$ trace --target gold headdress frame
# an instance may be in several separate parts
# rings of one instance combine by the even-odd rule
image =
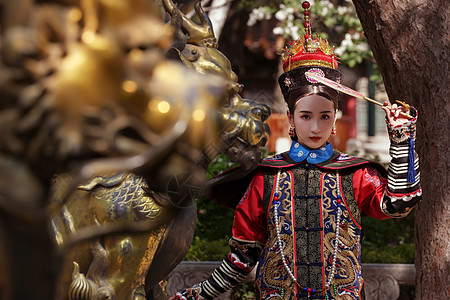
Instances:
[[[307,0],[302,3],[304,10],[305,20],[304,24],[305,28],[305,34],[300,36],[297,40],[292,41],[281,51],[281,58],[283,62],[283,67],[286,72],[300,66],[312,66],[317,65],[336,69],[338,58],[334,52],[335,48],[330,46],[327,40],[322,38],[317,33],[313,36],[311,32],[310,14],[309,11],[310,4]]]
[[[297,40],[293,41],[287,46],[283,49],[281,53],[281,58],[284,64],[287,60],[288,62],[287,66],[284,71],[288,71],[300,66],[311,66],[316,65],[334,68],[335,63],[338,59],[337,55],[334,52],[335,46],[331,47],[326,39],[321,38],[318,34],[315,34],[313,41],[317,44],[317,48],[327,56],[331,57],[331,61],[326,61],[319,59],[310,59],[300,60],[293,62],[292,57],[298,54],[317,53],[317,51],[308,51],[307,45],[308,41],[303,37],[305,36],[300,36]]]

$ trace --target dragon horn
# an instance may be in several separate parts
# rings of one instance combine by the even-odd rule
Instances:
[[[91,287],[88,281],[83,273],[80,273],[80,269],[78,264],[73,260],[73,265],[74,267],[72,275],[72,281],[69,286],[68,291],[68,296],[69,300],[91,300],[93,292]]]
[[[182,17],[182,28],[187,32],[188,36],[187,42],[200,46],[213,48],[217,48],[217,41],[214,34],[211,21],[201,6],[201,2],[197,2],[194,7],[197,16],[200,20],[201,24],[200,25],[196,23],[184,15],[176,6],[171,0],[163,0],[164,7],[171,16],[178,14]]]

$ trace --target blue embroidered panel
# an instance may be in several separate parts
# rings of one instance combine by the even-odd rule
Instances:
[[[341,208],[342,212],[339,233],[339,241],[336,264],[336,269],[334,278],[331,282],[331,289],[327,292],[330,299],[345,299],[346,296],[350,299],[360,299],[360,291],[363,283],[361,269],[361,230],[354,221],[350,212],[345,204],[345,194]],[[329,278],[331,272],[333,260],[333,255],[336,239],[336,221],[338,208],[337,201],[336,176],[332,173],[326,173],[322,180],[322,200],[324,227],[324,242],[323,253],[324,261],[325,281]],[[332,292],[336,284],[337,296]]]
[[[258,265],[256,281],[261,293],[261,299],[268,299],[273,297],[280,298],[283,293],[283,299],[295,299],[295,285],[283,264],[281,257],[275,229],[274,203],[271,202],[268,217],[269,235],[268,240],[262,254]],[[294,244],[292,228],[292,199],[293,195],[292,190],[292,173],[288,172],[282,172],[280,177],[279,200],[278,212],[280,228],[280,236],[287,265],[293,271],[292,264],[294,260]]]
[[[312,295],[310,299],[325,299],[325,292],[330,299],[360,299],[360,294],[363,283],[361,271],[361,230],[355,222],[345,203],[345,194],[341,208],[342,212],[339,233],[339,242],[335,267],[335,274],[328,291],[321,291],[330,275],[332,269],[334,248],[336,240],[336,221],[338,208],[337,203],[336,174],[332,172],[323,174],[321,182],[321,196],[322,210],[323,230],[322,237],[323,245],[318,248],[322,248],[324,282],[315,284],[318,292]],[[275,228],[275,220],[273,198],[272,194],[268,217],[268,240],[261,256],[257,271],[256,281],[261,294],[261,299],[308,299],[304,292],[292,280],[282,261]],[[287,266],[295,275],[295,259],[296,247],[293,229],[293,202],[294,194],[292,172],[281,172],[279,184],[279,202],[278,213],[281,243]],[[336,285],[336,294],[333,292]]]

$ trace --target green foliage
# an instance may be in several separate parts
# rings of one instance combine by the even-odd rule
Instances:
[[[234,214],[233,210],[217,203],[206,197],[202,196],[197,201],[198,211],[198,215],[195,236],[205,240],[211,241],[224,238],[231,235],[231,230]]]
[[[231,229],[233,220],[234,212],[233,210],[217,203],[204,196],[197,198],[198,214],[195,236],[210,241],[222,239],[231,235]],[[237,166],[237,164],[230,162],[226,155],[218,155],[209,166],[207,170],[207,177],[211,178],[227,170]]]
[[[414,239],[414,213],[412,212],[406,218],[396,219],[379,220],[367,217],[363,219],[364,237],[362,243],[362,262],[373,263],[414,263],[415,250]]]
[[[238,164],[231,162],[225,154],[222,154],[218,156],[211,162],[206,171],[206,175],[208,179],[216,176],[223,172],[232,168],[238,166]]]
[[[396,218],[381,220],[368,217],[363,218],[362,224],[363,228],[362,253],[362,262],[369,263],[414,263],[415,250],[414,239],[414,210],[406,218]],[[381,163],[377,154],[367,154],[361,157],[376,162]],[[386,168],[388,167],[388,162],[382,165]],[[353,153],[350,155],[358,156],[358,153]]]
[[[193,242],[185,259],[189,261],[219,261],[223,260],[225,256],[229,251],[228,240],[230,239],[226,237],[216,240],[212,240],[202,239],[201,240],[199,236],[195,236]]]
[[[186,260],[197,260],[201,261],[218,260],[222,260],[229,251],[228,241],[230,238],[234,215],[234,210],[219,204],[204,196],[200,196],[197,200],[198,215],[197,220],[193,243],[186,257]],[[223,154],[216,157],[210,164],[207,169],[207,178],[211,178],[225,171],[238,166],[238,164],[231,162],[226,155]],[[263,148],[262,157],[267,156],[267,152]]]
[[[415,248],[414,244],[402,244],[404,245],[389,246],[385,246],[373,248],[369,248],[368,246],[363,246],[362,253],[362,261],[365,263],[406,263],[413,264],[414,262]]]
[[[230,237],[234,214],[233,210],[217,203],[204,196],[200,196],[197,200],[198,214],[193,243],[186,257],[186,260],[208,261],[213,260],[222,260],[229,251],[228,241]],[[211,178],[229,169],[237,166],[237,164],[230,162],[226,155],[220,155],[212,161],[207,170],[207,177]]]
[[[241,0],[235,2],[236,6],[238,10],[250,11],[255,8],[261,7],[262,6],[266,6],[271,8],[274,9],[283,1],[279,0],[274,0],[276,1],[270,0],[261,0],[257,1],[253,0]]]
[[[256,288],[255,284],[253,282],[249,283],[242,283],[236,286],[233,290],[233,292],[231,298],[233,300],[256,300]]]

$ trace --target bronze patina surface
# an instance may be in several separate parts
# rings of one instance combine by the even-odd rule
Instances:
[[[217,154],[226,152],[248,172],[260,159],[261,148],[267,141],[269,130],[265,121],[270,113],[269,107],[241,98],[238,94],[241,88],[227,58],[219,51],[209,19],[198,4],[196,10],[200,24],[190,21],[171,1],[121,0],[68,0],[40,1],[11,0],[2,2],[0,83],[0,299],[150,299],[161,296],[158,283],[184,258],[192,240],[196,216],[195,198],[205,186],[204,168]]]

